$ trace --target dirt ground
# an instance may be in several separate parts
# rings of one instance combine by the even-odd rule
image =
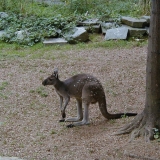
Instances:
[[[53,72],[54,67],[58,67],[60,79],[63,80],[73,75],[80,73],[89,73],[97,77],[101,82],[105,90],[109,113],[128,112],[134,112],[141,113],[144,107],[145,99],[145,74],[146,64],[147,46],[143,47],[138,47],[127,49],[112,49],[103,48],[79,50],[70,50],[65,52],[49,50],[42,54],[41,58],[30,58],[30,56],[23,58],[13,58],[0,61],[0,83],[1,87],[0,92],[0,156],[12,156],[22,158],[28,160],[130,160],[134,159],[147,160],[156,160],[160,159],[160,142],[156,141],[149,142],[145,142],[144,137],[138,138],[128,143],[129,135],[112,136],[117,129],[125,124],[130,122],[133,118],[123,118],[116,120],[106,120],[101,114],[97,104],[90,106],[89,114],[90,116],[90,125],[71,128],[66,128],[67,123],[58,123],[61,116],[59,106],[59,98],[54,90],[53,86],[43,87],[41,81]],[[72,98],[66,111],[67,117],[76,115],[76,102]],[[55,55],[51,60],[46,55]]]

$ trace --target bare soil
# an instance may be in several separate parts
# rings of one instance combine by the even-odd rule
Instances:
[[[61,80],[68,78],[73,75],[80,73],[89,73],[97,77],[101,82],[105,90],[109,113],[128,112],[134,112],[141,113],[144,107],[145,101],[145,77],[147,46],[143,47],[138,47],[127,49],[105,49],[103,48],[79,50],[70,50],[65,52],[59,51],[46,51],[41,58],[29,58],[31,57],[9,59],[1,61],[0,68],[0,83],[1,87],[0,94],[0,156],[12,156],[22,158],[28,160],[101,160],[130,160],[135,159],[146,160],[156,160],[160,159],[160,143],[156,140],[149,142],[145,142],[144,137],[140,137],[129,143],[129,135],[112,136],[117,129],[125,124],[130,122],[133,118],[123,118],[116,120],[106,120],[101,114],[97,104],[90,106],[89,115],[90,113],[90,124],[83,126],[71,128],[66,128],[67,123],[60,123],[58,122],[61,117],[59,106],[59,98],[54,90],[52,86],[45,87],[41,84],[44,79],[53,72],[54,67],[58,67]],[[67,117],[76,115],[76,102],[72,98],[66,111]],[[54,59],[45,58],[48,55],[54,55]]]

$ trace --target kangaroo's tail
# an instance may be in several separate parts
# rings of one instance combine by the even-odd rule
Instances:
[[[112,114],[108,113],[107,108],[106,99],[105,98],[101,99],[98,103],[99,103],[99,107],[102,114],[105,118],[110,119],[118,119],[123,117],[124,116],[135,116],[138,114],[136,113],[122,113]]]

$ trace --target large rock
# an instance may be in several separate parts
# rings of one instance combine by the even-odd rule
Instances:
[[[16,157],[1,157],[0,155],[0,160],[23,160]]]
[[[119,28],[110,29],[106,31],[105,40],[118,39],[123,39],[123,40],[127,39],[128,32],[128,28],[123,27],[119,27]]]
[[[54,44],[62,45],[67,43],[67,41],[63,38],[47,38],[49,39],[45,39],[43,42],[43,44],[48,45],[56,45]]]
[[[133,37],[137,37],[145,35],[147,33],[147,29],[145,28],[135,28],[125,25],[120,26],[123,28],[123,27],[128,29],[129,33],[129,36]]]
[[[89,39],[89,35],[87,31],[86,31],[84,27],[76,27],[72,29],[70,31],[64,35],[65,39],[70,43],[85,42]]]
[[[146,19],[136,19],[138,18],[126,17],[124,15],[121,19],[121,21],[122,23],[132,27],[135,28],[144,28],[146,25],[147,24]]]

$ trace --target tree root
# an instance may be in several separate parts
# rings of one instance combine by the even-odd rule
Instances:
[[[155,120],[152,120],[148,118],[144,112],[141,112],[143,113],[137,115],[130,123],[121,128],[116,132],[115,131],[114,135],[119,135],[124,134],[131,133],[131,136],[129,142],[133,140],[141,135],[144,136],[146,141],[149,141],[154,138],[154,132],[153,128],[155,128],[156,124]]]
[[[141,124],[142,118],[141,114],[140,114],[136,116],[135,119],[128,124],[118,130],[114,135],[117,135],[129,133],[138,126],[139,126],[140,122]]]
[[[144,157],[140,155],[134,155],[136,154],[127,153],[125,150],[124,155],[130,157],[130,158],[134,158],[144,160],[159,160],[157,159],[148,157]]]

